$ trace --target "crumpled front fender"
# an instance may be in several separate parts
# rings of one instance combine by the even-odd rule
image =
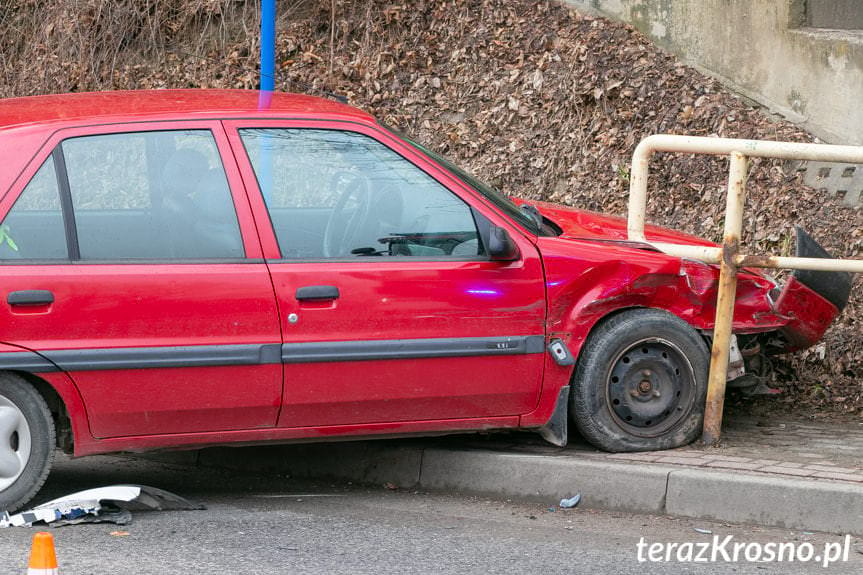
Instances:
[[[576,354],[593,326],[610,313],[632,307],[647,307],[665,310],[681,318],[700,331],[711,332],[714,328],[719,270],[717,266],[676,258],[662,253],[604,242],[574,241],[557,238],[539,238],[538,242],[545,266],[548,303],[548,333],[567,338],[571,350]],[[786,351],[792,351],[810,346],[818,341],[839,311],[817,293],[792,277],[776,300],[777,284],[753,269],[739,272],[733,325],[734,333],[741,334],[781,332],[789,342]]]

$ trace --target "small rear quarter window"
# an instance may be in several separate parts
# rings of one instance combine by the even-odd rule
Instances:
[[[52,260],[68,258],[66,239],[58,183],[53,158],[49,156],[22,192],[0,226],[0,260]]]

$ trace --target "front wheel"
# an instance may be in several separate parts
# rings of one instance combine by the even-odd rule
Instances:
[[[43,398],[28,382],[19,377],[9,374],[0,374],[0,512],[7,511],[11,513],[26,504],[39,490],[47,478],[53,459],[55,440],[55,429],[50,412]]]
[[[595,328],[586,341],[573,380],[570,411],[581,434],[594,445],[604,450],[615,452],[659,450],[678,447],[692,442],[701,432],[706,394],[710,355],[703,338],[683,320],[667,312],[650,309],[633,309],[614,315]]]

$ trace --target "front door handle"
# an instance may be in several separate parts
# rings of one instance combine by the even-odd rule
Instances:
[[[7,297],[7,304],[14,306],[22,306],[45,305],[50,304],[54,302],[54,296],[52,292],[48,290],[21,290],[10,292]]]
[[[301,301],[326,301],[338,299],[340,295],[339,290],[336,286],[322,285],[316,286],[306,286],[298,288],[295,293],[296,300]]]

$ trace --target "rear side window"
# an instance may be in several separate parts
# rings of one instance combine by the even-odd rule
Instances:
[[[68,257],[66,239],[57,177],[53,157],[49,157],[32,178],[0,225],[0,259],[5,260],[29,259],[34,260],[49,260],[64,259]]]
[[[149,259],[164,260],[178,259],[243,258],[244,250],[231,194],[213,135],[207,130],[186,130],[111,134],[80,137],[64,140],[62,146],[81,260]]]

